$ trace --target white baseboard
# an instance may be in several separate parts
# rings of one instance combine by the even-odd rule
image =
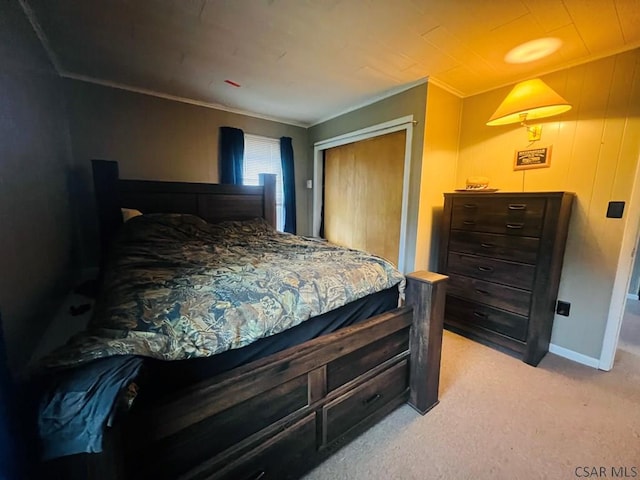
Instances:
[[[549,344],[549,352],[576,362],[593,368],[598,369],[600,363],[599,359],[594,358],[554,344]]]

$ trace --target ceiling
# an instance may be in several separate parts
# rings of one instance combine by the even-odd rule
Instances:
[[[640,46],[640,0],[92,0],[19,0],[61,76],[77,78],[307,126],[397,92],[426,79],[463,98],[535,76]],[[559,37],[563,46],[549,57],[525,64],[507,64],[504,55],[515,46],[538,37]],[[237,83],[240,87],[229,85],[225,80]]]

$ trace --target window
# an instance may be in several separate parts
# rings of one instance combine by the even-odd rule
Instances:
[[[269,173],[276,174],[276,218],[277,230],[283,231],[285,218],[284,205],[282,165],[280,151],[280,140],[254,135],[244,134],[244,143],[243,184],[248,185],[259,185],[259,173]]]

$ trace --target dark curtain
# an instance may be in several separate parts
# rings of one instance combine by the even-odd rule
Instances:
[[[289,137],[280,137],[280,147],[282,167],[283,183],[284,207],[285,216],[284,231],[290,233],[296,233],[296,211],[295,188],[294,159],[292,144],[292,139]]]
[[[230,127],[220,127],[219,150],[220,183],[229,184],[242,184],[243,180],[244,136],[243,130]]]

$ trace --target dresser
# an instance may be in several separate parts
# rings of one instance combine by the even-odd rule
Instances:
[[[517,356],[527,363],[536,366],[548,351],[574,194],[565,192],[491,193],[463,192],[444,194],[443,228],[439,256],[439,272],[449,276],[445,310],[445,328]]]

